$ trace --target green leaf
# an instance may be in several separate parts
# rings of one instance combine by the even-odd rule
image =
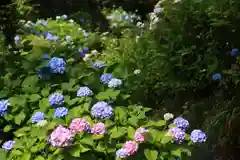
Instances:
[[[1,149],[0,152],[0,159],[3,160],[7,160],[6,155],[7,157],[7,152]]]
[[[96,96],[97,99],[100,100],[107,100],[111,99],[115,100],[120,93],[120,90],[108,89],[106,91],[98,93]]]
[[[48,98],[44,98],[39,101],[39,105],[40,111],[45,112],[47,111],[50,106]]]
[[[25,105],[27,101],[26,102],[26,97],[22,95],[18,95],[20,96],[15,96],[10,98],[10,104],[13,106],[25,106]]]
[[[35,85],[38,81],[39,80],[37,76],[35,75],[33,76],[29,76],[24,79],[22,83],[22,86],[31,86]]]
[[[49,96],[50,92],[50,88],[46,87],[47,88],[43,88],[41,91],[42,96],[45,97]]]
[[[16,124],[20,125],[25,118],[26,116],[26,114],[22,111],[23,112],[19,112],[21,113],[14,117],[16,118],[14,120]]]
[[[78,144],[70,148],[69,153],[70,151],[70,155],[72,155],[74,157],[80,157],[81,149],[81,148],[80,144]]]
[[[158,152],[156,150],[144,149],[144,154],[147,160],[157,160],[158,154]]]
[[[124,127],[117,127],[119,128],[115,127],[111,130],[111,138],[113,139],[117,139],[125,135],[127,131],[128,130]]]
[[[84,136],[80,141],[81,144],[85,144],[90,146],[93,147],[95,146],[93,145],[95,145],[93,140],[92,137],[88,136]]]
[[[127,111],[122,107],[116,107],[114,110],[115,114],[119,119],[121,121],[125,120],[127,116]]]
[[[41,156],[37,156],[34,160],[45,160],[45,158]]]
[[[178,157],[181,157],[181,149],[179,148],[177,149],[173,149],[171,150],[171,154]]]
[[[134,138],[135,130],[133,127],[129,126],[128,129],[128,136],[131,140],[132,139]]]
[[[138,118],[134,116],[134,117],[129,118],[128,120],[128,124],[133,125],[131,126],[137,127],[138,125],[139,119]]]
[[[12,129],[12,125],[6,125],[3,130],[4,132],[8,132]]]
[[[41,96],[37,94],[33,94],[29,96],[29,101],[31,102],[35,102],[41,99]]]
[[[25,127],[18,129],[15,133],[14,131],[14,135],[17,137],[20,137],[26,134],[26,132],[31,130],[31,127]]]
[[[145,125],[143,126],[146,127],[161,127],[166,125],[166,121],[162,120],[160,120],[156,122],[154,121],[150,121]]]
[[[22,155],[22,152],[18,150],[12,150],[11,153],[12,156],[18,156]]]
[[[161,138],[161,143],[164,144],[166,144],[172,141],[173,139],[173,137],[169,135],[164,135],[166,136],[163,136],[162,140]]]

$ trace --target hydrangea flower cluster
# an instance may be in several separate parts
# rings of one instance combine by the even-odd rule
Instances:
[[[136,130],[134,137],[134,140],[139,143],[143,143],[146,142],[147,136],[149,132],[148,130],[142,127],[140,127],[140,128]]]
[[[56,93],[58,92],[51,94],[49,98],[49,103],[52,107],[59,106],[63,105],[65,101],[64,96],[60,93]]]
[[[10,106],[9,100],[0,100],[0,116],[4,115],[5,114],[6,114],[9,104]]]
[[[100,122],[101,123],[98,123],[94,124],[93,128],[91,129],[91,133],[95,135],[104,135],[106,132],[106,128],[105,124]]]
[[[176,127],[177,127],[183,130],[184,130],[189,127],[189,122],[183,118],[181,117],[177,117],[179,118],[175,118],[173,122],[174,125],[175,123]]]
[[[89,132],[90,130],[90,125],[88,121],[84,119],[80,118],[77,118],[73,120],[72,121],[69,127],[69,128],[73,133],[84,132]]]
[[[53,57],[48,63],[48,65],[47,65],[50,69],[51,73],[62,74],[65,72],[66,68],[66,63],[63,58]]]
[[[101,61],[97,61],[92,64],[93,68],[98,69],[105,68],[106,66],[107,65],[103,62]]]
[[[103,73],[105,74],[101,75],[100,80],[103,84],[108,84],[111,79],[113,78],[112,74],[107,73]]]
[[[93,94],[92,90],[88,87],[86,86],[82,87],[80,87],[77,92],[77,97],[83,97],[92,96]]]
[[[100,101],[95,104],[93,106],[91,110],[91,113],[93,117],[100,119],[109,119],[113,117],[113,115],[114,115],[112,106],[111,106],[107,103],[103,101]]]
[[[62,147],[69,146],[71,143],[73,139],[73,137],[72,132],[68,129],[62,126],[58,126],[51,134],[49,137],[49,142],[50,142],[52,146],[57,147]]]
[[[214,81],[218,80],[222,78],[222,75],[220,73],[216,73],[218,74],[214,74],[212,77],[213,82]]]
[[[48,121],[46,120],[40,120],[36,125],[36,126],[41,127],[45,126],[46,124],[47,126]]]
[[[32,116],[31,120],[32,118],[32,123],[38,123],[39,121],[44,120],[44,113],[42,112],[37,112]]]
[[[186,135],[185,130],[184,132],[181,128],[173,127],[175,128],[170,128],[168,132],[172,137],[173,135],[174,140],[178,143],[180,144],[181,143],[185,140]]]
[[[239,50],[237,48],[233,48],[235,49],[232,49],[231,54],[231,56],[237,56],[239,54]]]
[[[165,121],[170,120],[174,118],[174,115],[170,113],[165,113],[164,116],[164,120],[167,120]]]
[[[133,141],[128,141],[124,144],[123,148],[120,149],[116,151],[116,156],[121,158],[125,158],[136,154],[138,149],[139,145],[137,142]]]
[[[17,143],[14,141],[10,140],[6,142],[2,145],[2,149],[6,150],[4,151],[8,151],[12,150],[13,146]]]
[[[196,129],[192,131],[190,136],[190,140],[191,139],[193,143],[201,143],[206,142],[207,138],[206,134],[200,130]]]
[[[121,80],[116,78],[112,78],[108,83],[108,87],[111,88],[117,88],[121,86],[122,85],[122,81]]]
[[[68,113],[68,109],[65,107],[60,107],[56,108],[56,109],[54,113],[54,117],[56,118],[60,118],[65,117]]]

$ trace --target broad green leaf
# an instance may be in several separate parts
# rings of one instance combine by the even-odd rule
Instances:
[[[15,133],[14,131],[14,135],[17,137],[20,137],[26,134],[26,132],[31,130],[31,127],[25,127],[18,129]]]
[[[18,95],[20,96],[15,96],[10,98],[10,104],[13,106],[25,106],[25,105],[27,101],[26,102],[26,97],[22,95]]]
[[[150,121],[145,125],[143,126],[146,127],[161,127],[166,125],[166,121],[162,120],[160,120],[156,122],[154,121]]]
[[[22,155],[22,152],[18,150],[15,150],[15,149],[11,151],[11,155],[14,156],[18,156]]]
[[[125,135],[127,131],[127,128],[123,127],[117,127],[119,128],[115,127],[111,130],[111,138],[116,139],[121,137]]]
[[[26,116],[26,115],[23,111],[21,112],[20,112],[17,116],[16,115],[14,120],[16,124],[20,125],[25,118]]]
[[[128,119],[128,124],[133,125],[131,126],[137,127],[138,125],[139,119],[136,117],[134,116]]]
[[[181,157],[181,149],[179,148],[177,149],[173,149],[171,150],[171,154],[177,157]]]
[[[7,158],[7,152],[1,149],[0,152],[0,159],[2,160],[6,160]]]
[[[128,136],[131,140],[132,139],[134,138],[135,130],[133,127],[129,126],[128,129]]]
[[[12,129],[12,125],[6,125],[3,130],[4,132],[8,132]]]
[[[118,90],[111,89],[107,89],[106,91],[98,93],[96,96],[97,99],[100,100],[107,100],[111,99],[115,100],[120,93],[120,91]]]
[[[48,98],[44,98],[40,100],[39,103],[39,107],[40,109],[39,110],[43,112],[45,112],[49,109],[47,108],[50,108],[50,106]]]
[[[81,149],[80,144],[76,144],[78,145],[75,145],[69,149],[70,155],[72,155],[74,157],[80,157]]]
[[[31,102],[35,102],[41,99],[41,96],[37,94],[33,94],[29,96],[29,101]]]
[[[45,97],[49,96],[50,92],[50,88],[46,87],[42,89],[41,92],[42,96]]]
[[[125,119],[126,119],[127,115],[127,111],[122,107],[117,107],[114,109],[115,115],[116,116],[118,116],[119,120],[122,121]]]
[[[34,160],[45,160],[45,158],[41,156],[37,156]]]
[[[80,141],[81,144],[85,144],[90,146],[93,147],[95,146],[93,145],[95,145],[93,140],[92,137],[88,136],[84,136]]]
[[[144,154],[147,160],[157,160],[158,154],[158,152],[156,150],[144,149]]]
[[[161,138],[161,143],[164,144],[166,144],[172,141],[173,139],[173,137],[169,135],[164,135],[166,136],[163,136],[162,140]]]

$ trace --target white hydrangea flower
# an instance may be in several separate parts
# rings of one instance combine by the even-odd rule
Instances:
[[[165,113],[164,116],[164,120],[166,120],[166,121],[174,118],[174,115],[170,113]]]
[[[47,123],[47,120],[41,120],[36,124],[38,127],[42,127],[46,125],[47,125],[48,121]]]
[[[136,75],[141,73],[141,70],[138,69],[134,70],[133,74],[134,73]]]

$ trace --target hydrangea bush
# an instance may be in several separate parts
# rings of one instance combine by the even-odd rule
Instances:
[[[180,158],[183,159],[191,154],[191,148],[194,144],[206,142],[206,137],[205,133],[198,129],[194,130],[190,135],[187,134],[189,125],[188,121],[181,117],[171,120],[174,116],[169,113],[164,116],[165,120],[153,121],[145,114],[152,109],[131,103],[130,96],[123,79],[116,74],[114,65],[108,66],[103,61],[84,61],[85,54],[95,49],[90,47],[92,43],[91,36],[92,34],[82,30],[80,26],[73,21],[69,21],[67,15],[57,17],[55,21],[51,19],[45,20],[39,20],[35,23],[31,22],[23,23],[23,27],[15,38],[16,46],[20,49],[12,58],[13,63],[7,64],[1,71],[0,112],[3,131],[12,135],[12,139],[3,143],[0,155],[6,159],[11,160],[59,160],[66,159],[70,160],[90,158],[91,159],[141,159],[156,160]]]

